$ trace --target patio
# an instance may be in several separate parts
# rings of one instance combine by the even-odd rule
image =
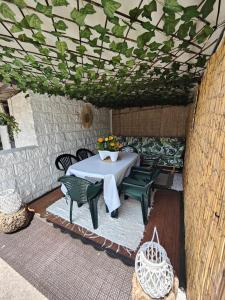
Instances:
[[[5,0],[0,3],[0,248],[0,266],[3,270],[0,287],[0,299],[73,299],[115,299],[150,300],[166,286],[164,276],[171,276],[167,290],[159,299],[203,299],[222,300],[224,296],[225,226],[224,219],[225,88],[225,46],[224,42],[225,22],[225,2],[218,0],[188,1],[182,0],[166,0],[160,1],[68,0],[21,0],[9,1]],[[162,254],[155,256],[151,247],[143,258],[156,262],[149,269],[150,273],[163,260],[168,269],[154,288],[154,275],[141,280],[143,266],[139,259],[144,244],[151,241],[156,227]],[[11,288],[4,288],[5,282],[12,276]],[[16,297],[13,288],[17,282],[21,287]],[[151,297],[144,287],[147,281],[152,290]],[[175,284],[179,279],[179,290]]]

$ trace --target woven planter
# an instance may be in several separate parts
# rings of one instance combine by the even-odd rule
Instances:
[[[17,212],[12,214],[8,214],[0,213],[0,232],[9,233],[15,232],[16,231],[28,225],[28,224],[31,219],[32,213],[29,211],[28,211],[27,207],[23,207]]]
[[[134,273],[132,281],[132,300],[154,300],[154,299],[147,295],[142,288],[138,281],[135,273]],[[172,289],[169,294],[162,298],[160,299],[169,300],[176,300],[177,294],[178,293],[179,281],[177,277],[175,277]]]

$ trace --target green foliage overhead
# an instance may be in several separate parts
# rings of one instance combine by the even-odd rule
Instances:
[[[173,104],[183,105],[190,101],[188,97],[189,91],[200,79],[209,56],[204,50],[217,28],[214,21],[208,19],[215,6],[216,0],[205,0],[199,5],[182,6],[181,1],[177,0],[150,0],[146,2],[137,3],[136,7],[131,5],[130,10],[126,11],[129,1],[102,0],[97,2],[91,1],[81,1],[53,0],[47,1],[33,0],[1,0],[0,5],[0,19],[6,30],[0,37],[2,41],[0,45],[0,80],[6,83],[16,83],[19,89],[25,91],[29,89],[39,93],[47,93],[51,95],[65,95],[74,99],[84,99],[99,107],[112,107],[117,108],[135,106]],[[99,13],[103,16],[98,23]],[[66,14],[60,15],[60,10]],[[90,21],[93,14],[93,22]]]

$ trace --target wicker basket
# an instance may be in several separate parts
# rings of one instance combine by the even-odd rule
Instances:
[[[134,273],[132,281],[132,300],[153,300],[153,298],[152,298],[145,293],[137,279],[136,274]],[[174,281],[172,289],[169,294],[162,298],[160,299],[169,300],[176,300],[177,294],[178,293],[179,281],[177,277],[174,277]]]
[[[9,233],[15,232],[16,231],[28,225],[29,221],[31,220],[32,214],[27,208],[28,207],[23,207],[17,212],[12,214],[8,214],[0,213],[0,232]]]

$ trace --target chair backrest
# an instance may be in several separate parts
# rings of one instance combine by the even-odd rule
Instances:
[[[59,177],[59,182],[63,183],[67,189],[67,191],[72,201],[76,201],[78,204],[82,204],[87,202],[87,190],[89,185],[91,185],[92,184],[88,181],[84,179],[74,176],[64,176],[60,178]]]
[[[55,164],[57,169],[60,170],[64,171],[66,174],[66,172],[70,165],[71,165],[79,161],[79,159],[75,156],[71,154],[61,154],[63,155],[59,155],[56,159]]]
[[[128,145],[126,146],[124,146],[120,148],[120,151],[125,152],[138,153],[137,149],[135,147]]]
[[[76,157],[77,156],[79,160],[83,160],[94,155],[95,154],[91,151],[87,149],[83,148],[79,149],[78,149],[76,153]]]

